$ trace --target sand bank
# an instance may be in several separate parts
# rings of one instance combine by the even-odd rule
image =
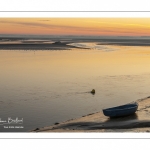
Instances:
[[[37,43],[23,43],[7,44],[0,44],[0,50],[68,50],[72,48],[78,48],[74,46],[66,45],[69,43],[65,43],[57,42],[50,44],[52,43],[43,43],[39,42]]]
[[[134,115],[126,116],[127,117],[115,118],[111,119],[105,116],[104,116],[102,112],[99,112],[92,114],[87,115],[80,118],[69,120],[64,122],[58,123],[52,126],[47,127],[39,128],[34,129],[33,132],[150,132],[150,97],[148,97],[143,99],[137,100],[137,101],[139,105],[138,109]]]
[[[96,42],[98,46],[99,45],[108,45],[127,46],[150,46],[150,39],[146,38],[147,39],[142,38],[136,39],[128,38],[130,39],[122,38],[124,39],[118,38],[103,38],[91,39],[86,37],[84,38],[76,38],[70,39],[62,38],[58,38],[40,39],[35,39],[17,38],[13,38],[7,37],[9,38],[0,38],[0,50],[68,50],[74,48],[79,48],[78,46],[75,46],[76,44],[83,43],[89,43]],[[88,48],[83,46],[80,48],[84,49],[90,49]],[[72,43],[76,43],[75,44],[75,45],[71,45]]]

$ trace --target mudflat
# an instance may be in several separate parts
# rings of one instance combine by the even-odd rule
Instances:
[[[135,38],[137,39],[131,38],[128,39],[124,38],[118,38],[120,37],[114,38],[113,37],[107,38],[102,37],[92,38],[79,38],[81,37],[76,38],[74,37],[70,39],[54,38],[50,38],[43,40],[36,39],[32,40],[24,38],[6,38],[6,40],[3,36],[3,38],[0,38],[0,50],[39,50],[67,50],[73,48],[78,48],[78,46],[69,45],[69,44],[74,43],[81,43],[96,42],[98,46],[99,45],[108,45],[127,46],[150,46],[150,39],[148,38]],[[84,49],[89,49],[87,48],[81,47]]]

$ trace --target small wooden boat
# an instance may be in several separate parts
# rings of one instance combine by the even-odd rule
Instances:
[[[137,102],[133,102],[131,103],[115,107],[104,109],[103,108],[103,113],[105,116],[112,117],[120,117],[130,115],[135,113],[138,107],[138,103]]]

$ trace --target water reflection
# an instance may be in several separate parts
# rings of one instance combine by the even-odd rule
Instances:
[[[24,127],[23,131],[27,131],[39,127],[47,126],[59,122],[73,118],[77,118],[87,114],[100,111],[104,108],[112,107],[117,105],[121,105],[149,95],[150,81],[149,77],[150,73],[149,65],[150,63],[150,52],[148,51],[149,47],[127,47],[112,46],[112,48],[119,50],[117,51],[105,52],[97,50],[86,50],[82,49],[66,51],[0,51],[0,69],[1,67],[0,76],[0,113],[4,118],[11,117],[17,117],[24,118]],[[89,93],[93,87],[96,91],[95,96]]]

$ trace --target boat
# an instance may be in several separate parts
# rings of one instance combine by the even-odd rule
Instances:
[[[138,107],[138,103],[137,102],[133,102],[131,103],[127,103],[129,104],[122,105],[115,107],[104,109],[103,108],[103,113],[105,116],[112,117],[118,117],[127,116],[135,113]]]

